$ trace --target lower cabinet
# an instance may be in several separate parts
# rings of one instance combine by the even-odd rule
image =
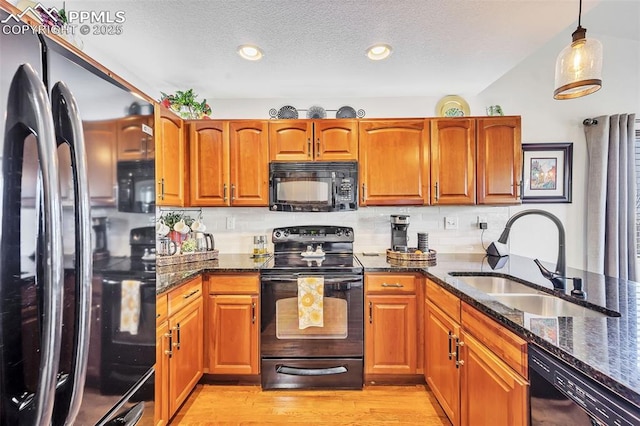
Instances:
[[[211,374],[255,375],[259,373],[260,358],[259,351],[259,339],[260,329],[259,325],[260,311],[259,290],[260,282],[258,274],[242,274],[224,275],[217,274],[207,276],[207,312],[205,324],[206,357],[205,366],[205,372]]]
[[[417,373],[418,347],[418,316],[416,291],[419,287],[420,277],[412,274],[380,274],[373,273],[365,275],[365,374],[405,375]]]
[[[171,418],[186,399],[203,374],[203,313],[202,278],[199,276],[164,295],[158,297],[157,304],[157,329],[156,378],[155,421],[157,425],[168,424]],[[163,308],[166,304],[166,319],[163,321]]]
[[[425,380],[454,426],[463,425],[528,425],[528,394],[526,342],[508,330],[431,281],[427,280],[426,288],[425,335]]]

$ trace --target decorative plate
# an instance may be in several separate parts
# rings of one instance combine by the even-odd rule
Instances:
[[[312,119],[322,119],[326,118],[326,112],[324,108],[319,106],[311,106],[307,111],[307,118]]]
[[[298,111],[294,107],[289,105],[285,105],[279,109],[277,116],[278,119],[297,119],[298,117]]]
[[[356,118],[357,114],[356,111],[353,107],[349,106],[342,106],[337,110],[336,114],[336,118],[344,119],[349,118]]]
[[[439,100],[436,106],[436,115],[443,117],[457,117],[468,116],[470,115],[470,111],[468,103],[462,98],[459,96],[454,95],[446,96]]]

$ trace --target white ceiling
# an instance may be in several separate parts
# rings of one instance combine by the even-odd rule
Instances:
[[[191,88],[205,98],[251,98],[437,96],[453,93],[470,96],[476,95],[517,64],[559,34],[565,34],[567,44],[578,19],[578,0],[311,0],[116,1],[67,0],[67,10],[124,10],[123,35],[89,35],[83,37],[84,51],[156,99],[160,93]],[[639,40],[638,0],[584,0],[582,25],[591,33],[606,34]],[[377,42],[390,43],[395,50],[386,61],[372,62],[365,55],[365,48]],[[254,42],[264,50],[266,56],[259,62],[244,61],[235,53],[238,45]],[[592,22],[598,17],[610,28],[594,28]],[[594,16],[587,13],[595,7]]]

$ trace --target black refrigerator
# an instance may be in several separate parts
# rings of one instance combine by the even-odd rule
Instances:
[[[141,308],[138,292],[156,277],[141,285],[130,257],[130,232],[153,224],[154,208],[142,213],[118,211],[116,139],[120,133],[117,124],[145,114],[149,117],[138,137],[152,143],[152,105],[75,52],[45,35],[20,30],[21,24],[0,8],[0,134],[4,138],[0,154],[0,397],[0,425],[116,425],[153,424],[153,369],[155,355],[155,293],[145,296],[145,303]],[[124,328],[120,314],[125,308],[125,301],[135,307],[127,312],[129,324]],[[153,175],[153,159],[136,160]],[[128,344],[118,346],[114,336]]]

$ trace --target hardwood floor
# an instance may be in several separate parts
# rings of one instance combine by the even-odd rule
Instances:
[[[451,425],[432,394],[424,385],[406,386],[368,386],[362,391],[311,391],[305,390],[287,391],[262,391],[260,386],[236,386],[198,385],[189,398],[173,419],[171,425],[295,425],[380,425],[384,424],[405,425]]]

